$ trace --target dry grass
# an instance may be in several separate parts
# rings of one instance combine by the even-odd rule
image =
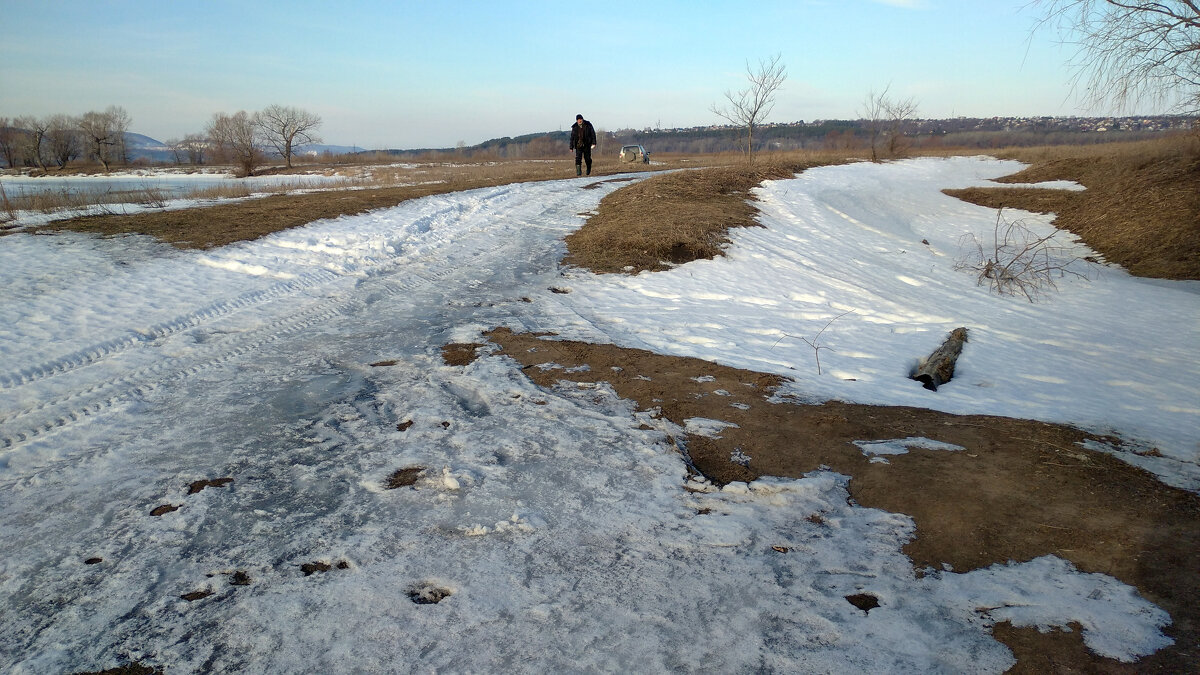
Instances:
[[[661,270],[693,260],[708,259],[721,254],[730,228],[756,225],[751,189],[768,179],[789,177],[809,167],[845,162],[846,156],[832,153],[814,154],[774,155],[752,167],[744,163],[714,166],[694,171],[684,171],[660,175],[615,191],[602,200],[596,212],[581,229],[566,238],[568,253],[565,262],[600,273],[636,273],[646,270]],[[709,159],[714,165],[724,158]]]
[[[1016,149],[995,154],[1032,164],[1028,169],[1004,178],[1000,182],[1036,182],[1061,179],[1077,181],[1088,188],[1083,192],[1021,188],[974,188],[945,191],[949,194],[980,205],[1058,214],[1054,226],[1073,232],[1110,262],[1120,264],[1134,275],[1168,279],[1200,279],[1200,138],[1182,135],[1153,141],[1095,146]]]

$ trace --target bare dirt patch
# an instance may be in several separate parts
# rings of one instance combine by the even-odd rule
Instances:
[[[1200,568],[1194,561],[1200,546],[1200,496],[1162,484],[1154,477],[1108,455],[1083,449],[1078,443],[1094,436],[1067,426],[992,416],[959,416],[917,408],[858,405],[840,402],[811,405],[768,402],[782,380],[775,376],[731,368],[691,358],[671,357],[640,350],[550,339],[500,328],[487,333],[490,340],[523,365],[528,378],[546,388],[565,382],[609,382],[619,395],[682,426],[688,418],[701,417],[734,423],[716,438],[688,435],[684,444],[696,469],[718,483],[753,480],[765,475],[798,477],[824,466],[851,476],[850,494],[858,504],[911,515],[917,526],[916,538],[904,548],[918,571],[948,565],[959,572],[1051,554],[1070,561],[1082,571],[1108,574],[1138,589],[1141,594],[1167,611],[1175,622],[1166,631],[1177,643],[1132,665],[1098,657],[1085,649],[1078,631],[1042,634],[1033,629],[997,628],[994,634],[1020,657],[1016,672],[1195,672],[1200,654]],[[872,462],[854,442],[922,437],[963,447],[962,451],[912,449],[906,454],[887,457],[889,464]],[[562,368],[537,368],[547,362]]]
[[[209,487],[223,487],[235,480],[231,477],[224,477],[210,480],[199,480],[192,482],[189,486],[187,494],[190,495],[195,494]]]
[[[399,469],[392,473],[383,483],[383,487],[388,490],[413,486],[423,476],[427,469],[422,466],[412,466]]]

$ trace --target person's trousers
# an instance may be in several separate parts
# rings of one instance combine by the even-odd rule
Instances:
[[[577,168],[577,175],[581,175],[581,166],[585,161],[587,173],[589,176],[592,168],[591,148],[587,144],[582,147],[577,147],[575,163]]]

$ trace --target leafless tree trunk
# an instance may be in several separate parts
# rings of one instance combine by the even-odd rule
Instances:
[[[15,122],[6,117],[0,117],[0,154],[8,167],[15,168],[19,135],[18,129],[14,126]]]
[[[779,53],[767,59],[760,59],[757,69],[753,68],[747,63],[747,78],[749,85],[735,93],[727,89],[724,95],[728,103],[722,106],[715,103],[709,108],[712,112],[734,124],[746,127],[748,133],[747,140],[747,153],[750,163],[753,164],[753,139],[755,127],[759,125],[771,111],[775,102],[775,95],[786,79],[786,70]]]
[[[27,131],[19,145],[25,161],[35,163],[44,173],[46,170],[43,155],[43,147],[46,135],[50,125],[50,117],[39,118],[32,116],[23,116],[16,119],[13,123],[18,127]]]
[[[101,162],[106,173],[110,170],[110,164],[117,155],[118,142],[114,128],[114,119],[107,113],[91,111],[80,117],[79,127],[83,135],[83,140],[86,145],[86,157]]]
[[[110,123],[112,131],[113,146],[112,159],[120,161],[121,164],[128,165],[130,161],[126,140],[126,136],[132,121],[130,115],[123,107],[114,105],[107,108],[104,113]]]
[[[1077,49],[1072,65],[1076,71],[1074,85],[1085,92],[1084,97],[1093,107],[1109,101],[1121,109],[1129,109],[1141,102],[1168,104],[1177,112],[1200,114],[1200,0],[1033,0],[1043,11],[1035,31],[1049,27],[1057,30],[1065,43],[1074,45]]]
[[[252,117],[244,110],[235,114],[215,113],[208,126],[207,134],[220,155],[237,166],[239,174],[243,176],[252,175],[255,168],[262,161],[262,151]]]
[[[318,115],[290,106],[271,105],[254,115],[254,121],[260,132],[263,139],[277,151],[284,159],[287,167],[291,168],[293,152],[299,146],[321,142],[315,131],[321,124],[321,119]]]
[[[52,159],[57,163],[60,169],[64,168],[68,163],[79,156],[80,152],[79,124],[77,119],[67,115],[58,114],[50,117],[45,135]]]

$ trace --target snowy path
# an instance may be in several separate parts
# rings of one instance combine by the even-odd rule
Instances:
[[[370,214],[325,222],[209,253],[181,252],[142,240],[16,235],[0,244],[0,520],[0,671],[24,673],[97,669],[131,659],[169,666],[171,672],[254,672],[623,670],[1001,672],[1012,657],[986,630],[993,620],[1044,626],[1081,621],[1089,647],[1126,659],[1162,647],[1165,614],[1110,577],[1078,573],[1055,557],[961,574],[933,573],[918,580],[900,548],[913,531],[908,517],[848,505],[843,477],[827,473],[712,491],[685,491],[685,468],[663,433],[677,431],[635,412],[604,387],[539,391],[508,359],[484,358],[464,368],[443,366],[438,348],[493,326],[573,332],[616,341],[662,317],[662,303],[619,318],[591,285],[610,281],[559,276],[562,240],[616,183],[582,191],[582,180],[495,188],[422,199]],[[389,474],[412,465],[428,469],[414,488],[382,489]],[[845,600],[858,592],[876,595],[881,606],[865,613]],[[437,604],[417,604],[412,596],[437,589],[451,594]],[[234,481],[188,495],[189,483],[223,477]],[[580,285],[565,297],[546,290],[566,280]],[[306,576],[300,566],[316,561],[330,568]],[[180,507],[159,517],[149,512],[163,503]],[[688,279],[690,266],[662,277]]]

